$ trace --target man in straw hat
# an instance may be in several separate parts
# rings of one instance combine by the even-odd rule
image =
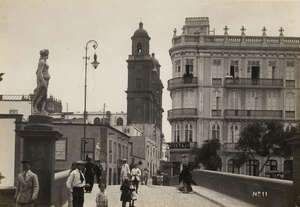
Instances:
[[[128,178],[130,174],[130,169],[128,163],[127,165],[127,161],[126,159],[122,159],[122,163],[120,175],[121,186],[123,182],[126,178]]]
[[[28,160],[24,160],[22,161],[21,162],[23,171],[18,175],[17,180],[16,192],[15,196],[16,202],[16,207],[34,207],[34,203],[36,200],[38,196],[39,188],[38,176],[30,170],[31,168],[31,162]]]
[[[89,185],[87,185],[85,180],[83,171],[85,167],[86,162],[81,160],[76,162],[76,169],[71,172],[67,180],[66,185],[70,192],[72,192],[73,198],[73,207],[83,207],[84,199],[84,188]]]

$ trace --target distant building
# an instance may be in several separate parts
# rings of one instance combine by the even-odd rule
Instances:
[[[250,161],[240,168],[236,167],[234,157],[236,151],[235,147],[240,137],[241,130],[248,124],[254,121],[273,120],[279,120],[287,126],[294,126],[300,119],[299,100],[300,68],[300,37],[285,37],[281,28],[278,36],[268,36],[264,27],[260,36],[246,36],[246,29],[242,26],[240,35],[229,35],[227,25],[224,29],[224,35],[211,34],[209,21],[208,17],[196,17],[194,18],[186,18],[182,34],[177,34],[175,29],[172,41],[172,46],[169,51],[172,63],[172,77],[168,82],[168,87],[172,100],[172,109],[168,111],[168,117],[172,130],[172,139],[169,145],[171,162],[173,162],[174,174],[178,174],[183,157],[186,156],[191,163],[194,159],[190,152],[193,147],[201,147],[204,141],[210,139],[218,139],[222,145],[221,153],[222,159],[222,171],[252,175],[258,175],[258,169],[264,162],[265,158]],[[272,170],[283,171],[285,161],[278,157],[272,157],[261,175],[265,175],[267,171]]]
[[[0,96],[0,114],[22,114],[24,120],[27,120],[32,111],[31,106],[32,108],[32,95],[7,95],[3,94],[1,95]],[[61,101],[57,99],[52,96],[51,95],[48,99],[47,97],[46,106],[46,110],[50,113],[61,113],[62,111],[62,105]]]
[[[46,105],[46,111],[49,113],[61,113],[62,111],[62,105],[61,100],[59,100],[55,98],[54,98],[51,94],[49,98],[47,98]]]
[[[141,168],[149,167],[151,175],[156,173],[157,169],[159,168],[159,164],[161,157],[159,150],[161,133],[157,127],[155,127],[155,124],[135,124],[127,125],[127,114],[123,112],[112,113],[108,111],[104,113],[102,112],[88,112],[87,117],[87,123],[91,125],[104,125],[112,127],[120,131],[130,137],[131,149],[131,158],[127,161],[130,163],[134,163],[138,164],[140,162],[142,163]],[[83,124],[83,114],[74,112],[65,112],[63,113],[50,114],[54,118],[54,122],[58,123],[62,123]]]

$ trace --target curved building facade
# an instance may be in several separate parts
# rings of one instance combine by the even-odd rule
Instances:
[[[193,158],[190,152],[193,147],[201,147],[204,141],[210,139],[219,139],[221,144],[222,166],[222,171],[235,172],[252,175],[256,174],[257,162],[248,163],[241,169],[233,169],[232,162],[233,157],[236,152],[235,147],[239,139],[241,130],[250,122],[258,120],[281,120],[287,127],[296,125],[300,117],[300,110],[296,107],[300,102],[299,86],[300,76],[300,38],[283,36],[283,28],[279,32],[279,36],[268,36],[264,27],[261,36],[247,36],[243,26],[240,35],[229,35],[227,25],[224,29],[224,35],[211,34],[208,17],[186,18],[182,34],[178,35],[175,29],[172,40],[172,46],[169,52],[172,63],[172,78],[167,82],[172,101],[172,109],[168,111],[168,119],[171,125],[172,133],[171,143],[169,143],[170,151],[170,159],[173,163],[175,175],[179,170],[181,160],[192,162]],[[277,170],[283,168],[284,161],[280,158],[274,158],[277,164]],[[263,158],[258,163],[263,164]]]

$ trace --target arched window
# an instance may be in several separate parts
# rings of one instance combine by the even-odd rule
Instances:
[[[137,53],[140,54],[142,53],[142,45],[139,41],[139,43],[137,43]]]
[[[175,142],[180,142],[180,130],[178,124],[175,124],[175,129],[174,138]]]
[[[186,124],[185,127],[185,142],[192,142],[193,140],[193,132],[192,125],[190,124]]]
[[[212,139],[219,139],[220,137],[220,126],[217,124],[213,124],[212,127]]]
[[[97,117],[95,118],[93,123],[95,124],[93,125],[100,125],[101,123],[100,118]]]
[[[117,120],[117,126],[123,126],[123,120],[120,116]]]

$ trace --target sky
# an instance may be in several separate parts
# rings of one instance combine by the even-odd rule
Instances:
[[[263,26],[267,27],[267,36],[279,36],[278,28],[283,27],[285,36],[300,36],[300,1],[274,1],[266,0],[262,1],[230,0],[187,0],[183,1],[165,0],[125,0],[28,0],[24,1],[12,0],[0,0],[0,71],[5,73],[4,78],[0,85],[0,94],[19,95],[31,94],[36,86],[36,78],[35,74],[39,57],[39,51],[45,48],[50,50],[48,62],[51,77],[48,90],[48,94],[60,99],[63,104],[63,111],[67,111],[82,112],[84,99],[84,65],[85,45],[87,41],[92,39],[97,41],[99,45],[96,51],[100,64],[95,71],[91,65],[88,66],[87,81],[87,111],[102,111],[105,102],[107,110],[113,112],[127,111],[127,101],[125,92],[127,88],[127,59],[131,51],[131,37],[141,21],[150,37],[150,53],[154,52],[161,65],[161,79],[164,86],[163,97],[163,107],[165,111],[163,115],[163,131],[166,141],[170,141],[171,130],[167,117],[167,111],[172,108],[170,94],[167,90],[167,82],[171,77],[172,66],[169,54],[174,27],[179,35],[186,17],[209,17],[211,31],[215,28],[215,34],[222,35],[224,26],[229,26],[229,35],[239,35],[241,26],[245,26],[247,35],[261,35]],[[91,46],[88,51],[88,55],[92,56],[95,52]]]

